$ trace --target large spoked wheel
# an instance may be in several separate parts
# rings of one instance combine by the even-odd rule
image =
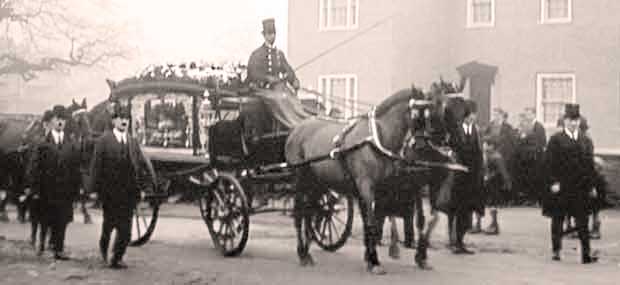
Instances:
[[[215,247],[225,256],[238,256],[244,249],[248,239],[249,231],[249,210],[248,201],[244,191],[238,180],[232,175],[221,173],[207,189],[200,199],[200,207],[202,217],[206,224]]]
[[[132,229],[130,246],[141,246],[148,242],[152,235],[155,229],[158,218],[158,214],[161,201],[157,199],[146,199],[142,198],[137,204],[134,213],[132,224]]]
[[[343,195],[331,190],[327,190],[320,198],[318,202],[318,208],[316,212],[312,217],[311,222],[311,227],[313,238],[321,248],[327,251],[333,252],[339,249],[344,245],[351,234],[354,214],[354,202],[352,198],[346,195]]]

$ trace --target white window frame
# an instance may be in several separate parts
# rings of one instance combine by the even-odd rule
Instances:
[[[323,0],[319,0],[319,31],[334,31],[351,30],[359,28],[359,7],[360,1],[358,0],[347,0],[347,24],[340,26],[336,26],[332,25],[331,20],[332,2],[334,0],[327,0],[327,4],[329,9],[327,9],[327,14],[324,14],[325,6],[324,8]],[[355,1],[355,11],[351,11],[351,5],[353,1]],[[355,23],[351,23],[353,13],[355,13]],[[324,24],[323,18],[327,17],[327,24]]]
[[[568,78],[572,80],[573,84],[572,89],[572,93],[570,101],[565,103],[576,103],[577,86],[576,75],[571,72],[567,72],[563,73],[538,73],[536,83],[536,117],[537,121],[541,122],[546,128],[552,128],[556,127],[557,120],[550,122],[544,122],[544,107],[542,95],[542,84],[544,79],[551,78]]]
[[[547,0],[540,0],[540,23],[543,24],[562,24],[571,23],[572,21],[573,0],[565,0],[568,1],[567,6],[568,11],[567,12],[567,17],[563,18],[551,18],[551,19],[547,17],[548,13],[548,9]]]
[[[343,111],[344,118],[347,119],[354,117],[358,115],[358,86],[359,84],[357,75],[353,74],[331,74],[327,75],[322,75],[318,77],[318,88],[319,92],[323,94],[324,98],[323,103],[326,110],[326,114],[330,113],[332,108],[331,99],[332,93],[330,89],[332,84],[327,84],[327,86],[323,86],[323,80],[329,81],[335,79],[346,79],[345,88],[345,99],[344,97],[345,105]],[[350,104],[352,102],[354,106],[348,106],[352,109],[349,115],[346,104]],[[354,80],[353,91],[352,93],[350,89],[351,87],[350,80]],[[348,98],[349,94],[353,95],[354,98]]]
[[[474,22],[474,10],[473,8],[474,0],[467,0],[467,20],[466,27],[469,28],[483,28],[494,27],[495,25],[495,8],[496,10],[495,0],[490,0],[491,4],[491,18],[490,22],[477,22],[479,23]]]

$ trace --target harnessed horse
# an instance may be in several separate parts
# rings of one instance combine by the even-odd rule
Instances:
[[[376,250],[377,234],[374,204],[375,204],[375,188],[379,182],[397,172],[393,161],[403,158],[396,153],[401,149],[408,133],[428,126],[422,114],[426,114],[425,110],[430,108],[431,104],[420,90],[413,88],[400,91],[389,97],[365,116],[359,119],[349,127],[340,139],[340,148],[334,149],[330,139],[341,134],[342,124],[314,119],[304,121],[293,129],[286,142],[285,153],[287,164],[298,165],[329,152],[335,159],[318,161],[296,169],[295,224],[298,240],[297,252],[302,266],[313,265],[314,261],[309,252],[311,237],[310,224],[311,212],[318,197],[328,188],[343,194],[357,197],[364,227],[365,258],[368,271],[374,274],[384,274],[386,270],[381,266]]]

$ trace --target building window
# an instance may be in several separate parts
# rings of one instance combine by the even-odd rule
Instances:
[[[480,27],[493,27],[495,22],[495,0],[467,0],[467,27],[471,28]]]
[[[537,106],[536,111],[537,115],[537,119],[547,127],[555,127],[558,121],[561,117],[563,113],[565,104],[576,102],[576,84],[575,75],[571,73],[550,73],[546,74],[537,74]]]
[[[359,7],[359,0],[320,0],[319,15],[320,16],[319,23],[319,28],[322,30],[337,30],[354,29],[358,27]]]
[[[323,102],[325,109],[327,115],[348,119],[357,115],[358,104],[357,87],[357,76],[353,75],[328,75],[319,77],[319,92],[326,98]]]
[[[572,21],[572,0],[541,0],[541,23],[545,24],[550,23],[568,23]]]

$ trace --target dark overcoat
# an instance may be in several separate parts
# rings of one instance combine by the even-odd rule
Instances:
[[[472,128],[472,134],[468,136],[460,125],[456,130],[456,137],[451,137],[451,146],[456,154],[458,162],[468,167],[469,172],[457,172],[455,175],[454,185],[452,190],[453,194],[451,200],[451,209],[458,212],[475,211],[484,215],[483,173],[483,157],[481,139],[479,135],[478,127],[475,124]]]
[[[98,194],[103,206],[104,215],[120,218],[125,218],[132,213],[140,196],[140,191],[153,191],[155,183],[155,179],[151,164],[147,160],[141,150],[137,140],[129,135],[127,136],[128,142],[127,142],[129,161],[126,161],[127,157],[122,154],[122,144],[118,142],[112,131],[106,131],[102,137],[96,142],[94,154],[91,164],[91,184],[90,189]],[[130,165],[129,172],[124,171],[118,166],[124,163]]]
[[[73,220],[73,203],[77,198],[79,194],[81,180],[80,169],[80,152],[79,147],[65,132],[63,143],[59,146],[55,144],[52,134],[50,133],[46,136],[44,140],[38,142],[32,151],[30,161],[28,168],[28,183],[32,190],[33,195],[38,195],[39,199],[36,203],[41,216],[40,218],[43,223],[57,222],[62,223],[67,223]]]
[[[563,130],[553,135],[550,139],[545,153],[546,185],[543,196],[543,215],[550,217],[555,216],[575,216],[587,214],[592,210],[592,203],[589,194],[594,185],[596,175],[593,158],[593,145],[591,139],[580,131],[577,140],[571,139]],[[559,183],[561,190],[557,193],[551,193],[550,188],[553,183]]]

